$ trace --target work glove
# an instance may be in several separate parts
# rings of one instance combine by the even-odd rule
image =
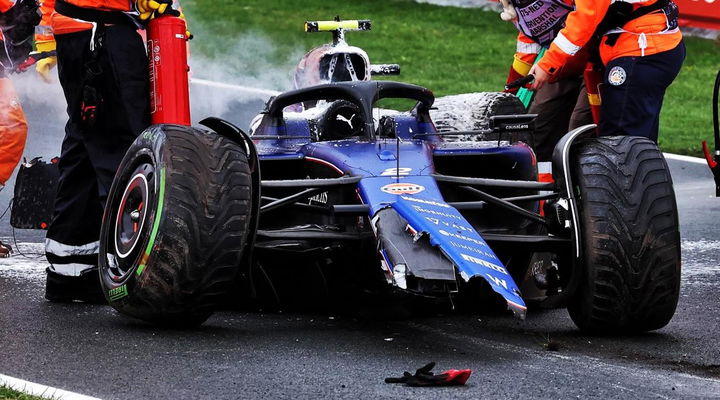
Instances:
[[[517,19],[517,13],[514,7],[509,0],[500,0],[503,10],[500,14],[501,19],[504,21],[511,21]]]
[[[162,15],[169,15],[178,16],[181,14],[172,8],[172,0],[135,0],[137,9],[140,14],[140,21],[148,21]]]
[[[57,64],[57,59],[56,55],[51,57],[43,58],[36,63],[36,71],[45,82],[50,83],[52,82],[51,71]]]
[[[146,22],[161,15],[169,15],[181,18],[185,21],[187,27],[187,21],[183,12],[172,8],[173,0],[135,0],[137,9],[140,14],[140,20]],[[186,30],[186,36],[188,40],[194,38],[189,30]]]
[[[472,373],[471,369],[455,370],[448,370],[440,374],[435,375],[431,370],[435,367],[435,362],[432,362],[416,370],[416,373],[413,375],[406,371],[404,372],[402,377],[397,378],[393,377],[385,378],[385,383],[404,383],[409,386],[441,386],[464,385]]]
[[[51,79],[50,71],[56,66],[57,62],[57,56],[51,56],[40,59],[37,63],[35,67],[36,71],[44,81],[50,83]],[[48,41],[44,42],[36,42],[36,48],[38,52],[43,53],[54,51],[56,47],[55,41]]]

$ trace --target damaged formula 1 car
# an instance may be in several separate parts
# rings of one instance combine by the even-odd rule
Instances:
[[[176,325],[196,325],[206,320],[231,291],[256,290],[254,277],[271,269],[314,263],[343,271],[348,280],[411,297],[449,300],[465,295],[486,294],[476,298],[499,298],[521,319],[527,313],[525,286],[543,290],[545,306],[567,306],[573,320],[582,330],[617,334],[653,330],[665,326],[673,316],[678,301],[680,278],[680,247],[676,204],[668,167],[655,144],[640,137],[595,137],[593,124],[567,133],[554,150],[554,183],[539,182],[533,149],[517,138],[532,132],[532,115],[493,116],[488,130],[438,132],[430,114],[435,98],[430,90],[405,83],[368,81],[323,84],[282,93],[271,100],[250,135],[226,121],[211,117],[200,122],[205,128],[159,123],[147,129],[134,143],[120,166],[108,199],[100,241],[100,276],[109,303],[121,313],[152,322]],[[382,99],[409,99],[416,105],[407,112],[381,112],[375,104]],[[302,112],[284,112],[293,105],[321,101],[325,104]],[[553,263],[539,263],[544,254],[552,254]],[[285,284],[294,284],[288,274]]]

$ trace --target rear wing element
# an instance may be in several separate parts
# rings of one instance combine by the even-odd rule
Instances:
[[[347,20],[343,21],[336,20],[332,21],[305,21],[305,32],[336,32],[340,30],[349,31],[366,31],[371,29],[371,20]]]
[[[371,30],[372,20],[340,20],[339,15],[335,20],[327,21],[306,21],[304,27],[305,32],[332,32],[333,36],[333,45],[336,46],[340,43],[345,43],[344,31],[367,31]],[[370,66],[370,72],[372,76],[379,76],[400,75],[400,64],[376,64]]]

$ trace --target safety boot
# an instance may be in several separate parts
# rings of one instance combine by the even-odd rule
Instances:
[[[98,268],[95,267],[84,271],[78,276],[70,276],[58,274],[49,268],[46,269],[47,275],[45,297],[48,301],[62,303],[77,301],[94,304],[106,304],[107,302],[101,288],[98,272]]]

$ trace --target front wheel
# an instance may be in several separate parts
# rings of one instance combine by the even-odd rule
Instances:
[[[208,318],[231,287],[239,268],[248,233],[251,209],[251,181],[247,157],[240,146],[221,135],[188,127],[168,125],[156,125],[143,132],[129,149],[119,168],[108,197],[100,238],[100,271],[102,287],[109,303],[121,313],[154,323],[190,326],[200,324]]]
[[[574,183],[578,192],[578,205],[583,258],[580,267],[582,275],[579,289],[568,305],[570,316],[578,327],[589,332],[620,334],[655,330],[667,325],[674,314],[678,300],[680,284],[680,239],[677,207],[669,169],[661,153],[655,144],[646,138],[631,136],[591,138],[579,144],[573,157]]]

